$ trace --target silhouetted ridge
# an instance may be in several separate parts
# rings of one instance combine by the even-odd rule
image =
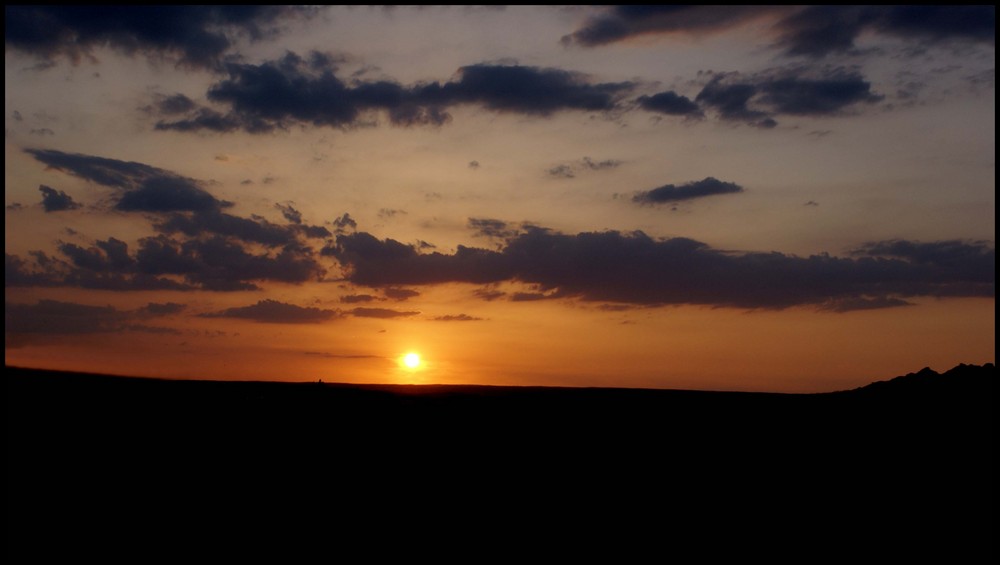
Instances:
[[[915,395],[926,396],[942,394],[967,394],[971,396],[981,394],[992,394],[996,377],[996,368],[991,362],[981,366],[960,364],[942,374],[926,367],[915,373],[910,373],[884,381],[879,381],[848,391],[854,393],[885,395]]]

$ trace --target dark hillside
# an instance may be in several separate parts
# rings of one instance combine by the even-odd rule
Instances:
[[[840,394],[796,395],[619,389],[366,386],[245,382],[170,381],[7,369],[7,557],[127,558],[308,557],[621,557],[872,558],[983,557],[992,553],[994,366],[960,366],[942,375],[922,372]]]

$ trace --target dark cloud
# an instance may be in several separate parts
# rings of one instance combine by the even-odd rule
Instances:
[[[503,239],[515,235],[519,232],[516,228],[501,220],[485,218],[468,218],[467,223],[468,228],[474,230],[474,235],[479,236]]]
[[[350,304],[357,303],[365,303],[374,301],[378,299],[376,296],[364,294],[359,295],[349,295],[341,296],[340,299],[341,302]]]
[[[9,338],[11,334],[84,334],[127,331],[135,331],[155,333],[177,333],[169,328],[147,326],[136,322],[161,314],[147,307],[134,311],[120,310],[112,306],[96,306],[52,300],[41,300],[34,304],[25,304],[5,302],[5,333]]]
[[[104,186],[123,190],[116,204],[117,209],[127,211],[165,212],[210,210],[230,206],[231,203],[218,200],[199,186],[199,182],[168,171],[140,163],[44,149],[24,149],[27,153],[50,168],[64,172]]]
[[[125,211],[165,212],[178,211],[215,211],[223,205],[219,200],[187,179],[179,177],[157,177],[148,179],[141,187],[126,192],[119,198],[116,208]]]
[[[277,225],[259,217],[251,219],[239,217],[215,210],[185,214],[177,213],[168,215],[165,219],[155,225],[156,229],[164,233],[182,233],[192,237],[204,234],[216,234],[231,237],[272,247],[290,245],[296,243],[300,235],[310,238],[324,238],[332,235],[327,229],[319,226],[291,225]]]
[[[5,47],[33,54],[47,61],[64,56],[75,62],[84,57],[92,57],[95,49],[108,46],[128,55],[142,54],[155,59],[168,58],[189,66],[212,67],[228,52],[237,36],[258,39],[275,33],[278,26],[289,19],[312,16],[314,9],[283,6],[72,6],[5,6]]]
[[[862,33],[871,32],[908,39],[922,44],[946,42],[955,40],[990,43],[995,42],[995,6],[810,6],[802,9],[782,19],[775,25],[781,36],[778,43],[788,54],[821,57],[834,53],[849,52],[855,48],[855,41]]]
[[[489,301],[496,300],[506,295],[506,293],[492,288],[481,288],[475,290],[473,294],[482,300]]]
[[[387,298],[398,301],[404,301],[420,295],[420,292],[412,289],[390,287],[382,290],[383,293]]]
[[[192,111],[197,107],[196,103],[191,99],[185,95],[178,93],[173,95],[160,98],[156,101],[155,109],[151,109],[161,115],[169,115],[180,114]]]
[[[422,83],[407,87],[393,81],[362,82],[355,80],[346,82],[337,76],[337,61],[316,51],[304,57],[291,52],[281,59],[260,64],[229,63],[225,67],[227,77],[211,86],[206,96],[212,103],[228,108],[224,114],[210,108],[196,108],[179,118],[163,112],[169,119],[160,120],[155,127],[162,130],[231,132],[238,129],[253,133],[263,133],[300,124],[321,127],[347,127],[371,122],[370,112],[384,112],[393,126],[440,126],[451,119],[446,108],[458,105],[473,105],[499,112],[546,116],[562,110],[609,111],[633,88],[633,83],[593,83],[585,75],[559,69],[511,65],[471,65],[460,68],[453,81]]]
[[[679,185],[668,184],[651,190],[636,193],[632,198],[633,202],[644,204],[654,204],[667,203],[698,198],[719,194],[736,193],[743,192],[744,188],[735,183],[721,181],[712,177],[708,177],[700,181],[695,181]]]
[[[358,307],[349,311],[350,314],[357,317],[388,319],[412,316],[421,313],[416,311],[399,311],[391,309],[379,308],[374,308]]]
[[[914,305],[907,301],[898,298],[890,297],[879,297],[869,298],[863,297],[852,297],[832,299],[819,305],[817,309],[840,313],[863,310],[868,310],[908,306]]]
[[[472,169],[477,169],[480,167],[480,163],[478,161],[474,160],[468,163],[468,167]]]
[[[282,214],[285,219],[291,223],[296,224],[302,224],[302,214],[290,204],[286,204],[276,203],[275,206]]]
[[[760,83],[761,95],[759,101],[779,114],[803,115],[826,115],[835,114],[847,107],[860,103],[873,103],[882,100],[883,96],[874,94],[871,90],[871,84],[863,79],[860,75],[846,72],[837,72],[820,79],[813,79],[796,76],[777,77]]]
[[[816,57],[853,50],[855,40],[864,33],[873,33],[907,39],[921,44],[954,41],[993,43],[995,39],[995,6],[820,6],[796,7],[669,6],[613,6],[605,9],[573,33],[564,37],[562,41],[592,47],[650,34],[703,33],[723,31],[763,16],[776,17],[774,28],[778,35],[777,45],[789,55]]]
[[[351,214],[345,212],[342,216],[333,220],[334,229],[335,233],[340,234],[356,230],[357,226],[357,222],[349,215]]]
[[[34,128],[29,131],[29,134],[33,135],[42,136],[51,136],[55,135],[54,129],[46,128]]]
[[[993,284],[995,277],[992,271],[995,261],[995,249],[990,243],[983,241],[965,241],[955,240],[931,242],[919,242],[903,240],[889,240],[880,242],[871,242],[851,251],[852,256],[882,257],[900,259],[914,264],[943,269],[960,276],[969,282],[988,284]]]
[[[736,73],[724,73],[715,75],[695,98],[697,102],[716,111],[722,120],[747,122],[758,127],[769,128],[777,125],[772,115],[828,116],[840,114],[853,106],[878,102],[885,97],[871,91],[871,84],[855,72],[838,68],[814,70],[799,68],[786,69],[772,69],[749,77]]]
[[[994,248],[981,243],[913,243],[871,244],[856,252],[864,255],[839,259],[825,254],[801,257],[779,253],[740,253],[715,250],[705,244],[685,238],[655,239],[641,233],[602,232],[568,235],[530,226],[498,251],[461,247],[453,254],[420,254],[412,247],[393,240],[379,240],[364,232],[339,236],[331,253],[343,264],[348,281],[369,286],[415,285],[460,282],[477,284],[516,281],[537,286],[540,294],[603,302],[652,305],[693,304],[729,307],[778,309],[795,306],[829,307],[834,303],[864,298],[870,304],[893,304],[891,300],[919,296],[994,296]]]
[[[42,206],[46,212],[51,212],[77,209],[82,206],[73,200],[71,196],[62,191],[40,184],[39,189],[42,195]]]
[[[5,207],[5,210],[10,211],[19,211],[23,209],[24,209],[24,205],[18,202],[13,202]]]
[[[31,263],[15,255],[5,254],[5,287],[56,287],[63,286],[116,291],[173,290],[181,291],[194,290],[193,286],[152,274],[136,271],[135,263],[129,256],[122,257],[121,253],[124,243],[112,238],[105,242],[98,242],[98,246],[85,249],[74,244],[61,243],[58,249],[69,261],[51,257],[41,252],[33,252]]]
[[[640,107],[648,111],[671,115],[679,115],[691,117],[702,117],[703,113],[699,106],[688,98],[671,91],[666,91],[650,96],[641,96],[636,101]]]
[[[435,84],[426,86],[421,90],[422,96],[431,99],[439,98],[444,104],[465,103],[479,104],[491,110],[547,116],[559,110],[608,111],[614,108],[619,98],[633,88],[633,83],[591,83],[585,75],[559,69],[518,66],[509,66],[480,64],[462,67],[459,72],[459,80],[439,87]]]
[[[475,321],[482,321],[484,318],[475,317],[465,314],[459,314],[457,315],[450,315],[438,316],[431,319],[434,321],[454,322]]]
[[[564,44],[575,43],[586,46],[596,46],[624,40],[638,36],[650,34],[684,32],[709,32],[725,29],[775,10],[774,8],[737,6],[709,6],[621,5],[607,8],[596,16],[589,19],[584,26],[573,33],[562,38]]]
[[[311,307],[302,307],[273,300],[265,299],[253,305],[242,307],[236,307],[217,312],[201,314],[200,317],[211,318],[235,318],[252,320],[256,322],[269,323],[297,324],[322,322],[339,316],[338,311]]]
[[[43,253],[34,253],[32,263],[14,255],[5,255],[5,282],[7,287],[65,286],[109,290],[196,290],[233,291],[258,289],[257,280],[296,284],[322,278],[326,271],[318,262],[312,249],[295,242],[261,253],[251,252],[240,242],[215,235],[182,241],[162,235],[141,239],[134,255],[129,253],[127,244],[111,237],[87,249],[71,243],[61,243],[57,249],[65,259],[49,257]]]

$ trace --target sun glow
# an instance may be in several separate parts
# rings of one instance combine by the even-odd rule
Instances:
[[[418,368],[421,364],[421,360],[420,355],[414,352],[410,352],[401,357],[401,362],[403,366],[410,369],[414,369]]]

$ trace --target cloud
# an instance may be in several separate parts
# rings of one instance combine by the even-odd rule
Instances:
[[[640,232],[625,233],[614,231],[569,235],[530,226],[496,251],[459,246],[454,254],[419,253],[414,248],[390,239],[380,240],[364,232],[340,236],[330,253],[340,261],[350,282],[374,287],[459,282],[479,284],[515,281],[536,286],[541,294],[592,301],[646,305],[689,304],[722,307],[780,309],[795,306],[827,307],[835,301],[866,299],[869,304],[895,304],[890,300],[919,296],[994,296],[995,249],[984,243],[944,243],[871,244],[860,251],[864,256],[834,257],[825,254],[802,257],[775,252],[733,252],[716,250],[703,243],[686,238],[654,239]],[[873,256],[891,251],[894,256]]]
[[[851,256],[884,257],[904,260],[914,264],[943,269],[958,274],[970,282],[987,284],[992,284],[996,278],[991,271],[995,263],[995,251],[990,243],[983,241],[970,241],[953,240],[930,242],[919,242],[895,239],[886,241],[867,243],[851,251]]]
[[[468,167],[475,170],[479,168],[480,167],[480,163],[478,161],[474,160],[468,163]]]
[[[285,219],[291,223],[296,224],[302,224],[302,214],[290,204],[286,204],[276,203],[275,206],[282,214]]]
[[[335,228],[335,233],[340,234],[356,230],[357,226],[357,222],[352,218],[349,213],[345,213],[341,216],[333,220],[333,224]]]
[[[666,185],[647,191],[638,192],[632,197],[633,202],[641,204],[658,204],[699,198],[718,194],[737,193],[744,191],[743,187],[735,183],[721,181],[712,177],[708,177],[700,181],[693,181],[679,186],[671,184]]]
[[[609,159],[596,161],[586,156],[579,160],[558,165],[547,170],[547,173],[551,176],[566,178],[575,178],[577,172],[584,171],[596,171],[612,169],[619,167],[623,162],[615,159]]]
[[[688,98],[671,91],[666,91],[649,96],[640,96],[636,101],[640,107],[648,111],[671,115],[678,115],[692,117],[703,117],[703,112],[699,106]]]
[[[192,67],[213,67],[231,49],[238,36],[255,40],[274,34],[278,26],[287,20],[311,17],[315,9],[281,6],[66,6],[5,6],[5,47],[36,55],[47,62],[63,56],[75,62],[85,57],[93,58],[95,49],[107,46],[127,55],[142,55],[155,59],[165,58]]]
[[[404,215],[408,212],[399,209],[381,208],[377,214],[378,218],[387,219],[397,216],[395,215]]]
[[[157,230],[167,234],[180,233],[193,237],[203,234],[216,234],[235,238],[248,242],[259,243],[268,247],[285,246],[295,244],[301,235],[308,238],[323,238],[332,236],[328,229],[318,226],[307,226],[299,224],[285,225],[277,225],[259,217],[252,219],[243,218],[215,210],[209,210],[185,214],[177,213],[168,215],[164,220],[155,224]]]
[[[585,22],[581,28],[562,38],[563,43],[594,47],[646,35],[687,33],[702,34],[724,31],[760,18],[770,18],[778,38],[775,45],[791,56],[821,57],[853,50],[855,40],[864,33],[895,37],[923,44],[943,43],[952,41],[990,43],[995,42],[995,6],[856,6],[760,7],[706,6],[613,6],[605,9]]]
[[[585,75],[561,69],[480,64],[462,67],[459,72],[459,80],[438,87],[436,83],[422,89],[421,96],[430,99],[441,99],[445,104],[474,103],[496,111],[546,116],[561,110],[605,111],[613,109],[619,98],[633,88],[633,83],[591,83]]]
[[[434,321],[454,322],[475,321],[482,321],[484,318],[475,317],[465,314],[459,314],[457,315],[450,315],[438,316],[430,319]]]
[[[781,36],[777,44],[790,55],[821,57],[836,53],[849,52],[855,48],[855,40],[864,33],[876,33],[928,44],[957,41],[991,43],[995,42],[995,6],[811,6],[790,14],[775,25]]]
[[[574,43],[590,47],[611,43],[649,34],[685,32],[710,32],[726,29],[774,11],[774,8],[760,7],[716,6],[642,6],[622,5],[607,8],[597,15],[587,20],[583,27],[561,39],[564,44]]]
[[[208,101],[227,109],[225,113],[209,108],[192,108],[184,117],[164,112],[155,127],[161,130],[230,132],[240,129],[254,134],[286,129],[293,125],[309,125],[317,127],[349,127],[371,122],[369,114],[383,111],[391,124],[398,126],[440,126],[452,119],[446,109],[460,105],[472,105],[498,112],[546,117],[560,111],[608,111],[616,107],[621,98],[633,88],[633,83],[593,83],[586,75],[560,69],[512,65],[477,64],[461,67],[451,82],[422,82],[408,87],[392,81],[361,82],[355,79],[346,82],[337,76],[337,61],[323,53],[313,52],[304,57],[290,52],[284,58],[259,64],[229,63],[225,65],[226,77],[212,85],[207,92]]]
[[[322,322],[339,316],[338,311],[311,307],[302,307],[269,299],[259,301],[253,305],[231,308],[217,312],[201,314],[200,317],[211,318],[232,318],[245,319],[263,323],[301,324]]]
[[[350,314],[357,317],[388,319],[412,316],[421,313],[416,311],[399,311],[391,309],[379,308],[374,308],[358,307],[349,311]]]
[[[85,334],[130,331],[136,331],[154,333],[178,333],[170,328],[149,326],[136,322],[152,317],[175,313],[177,311],[163,312],[154,306],[167,306],[150,304],[146,307],[134,311],[120,310],[112,306],[96,306],[45,299],[33,304],[28,304],[5,302],[5,332],[10,340],[10,334]]]
[[[772,116],[781,114],[800,116],[836,116],[860,104],[870,104],[881,101],[884,97],[871,91],[871,84],[855,72],[839,68],[809,69],[798,67],[770,69],[750,76],[733,73],[716,74],[703,88],[696,98],[697,102],[716,111],[721,119],[731,121],[740,121],[764,128],[774,127],[776,123]]]
[[[501,220],[488,218],[468,218],[467,223],[468,228],[474,230],[474,235],[478,236],[503,239],[515,235],[518,230],[510,226],[505,222]]]
[[[103,246],[85,249],[73,244],[61,243],[59,249],[69,261],[51,257],[41,252],[33,252],[31,263],[15,255],[5,254],[5,286],[9,288],[20,287],[75,287],[91,289],[123,291],[165,290],[188,291],[196,287],[171,279],[136,271],[132,264],[121,266],[122,258],[117,255],[117,240],[110,238]]]
[[[175,211],[195,211],[214,210],[232,205],[228,202],[220,201],[199,186],[199,182],[168,171],[140,163],[72,153],[65,153],[57,150],[28,148],[24,150],[46,166],[101,185],[122,190],[115,207],[124,211],[166,212]]]
[[[347,359],[383,359],[383,357],[375,355],[357,354],[337,354],[326,352],[307,351],[302,353],[305,355],[324,357],[324,358]]]
[[[862,296],[860,297],[852,297],[832,299],[819,305],[817,309],[841,313],[863,310],[868,310],[908,306],[914,305],[907,301],[898,298],[888,297],[878,297],[870,298]]]
[[[383,293],[387,298],[398,301],[404,301],[420,295],[420,292],[412,289],[390,287],[382,290]]]
[[[155,104],[155,108],[150,108],[149,110],[161,115],[169,115],[182,114],[194,110],[197,106],[195,102],[184,94],[177,93],[173,95],[158,97]]]
[[[51,212],[77,209],[82,206],[73,200],[71,196],[67,195],[64,191],[59,191],[45,185],[40,185],[39,190],[42,195],[42,206],[46,212]]]
[[[65,259],[51,257],[39,252],[34,253],[32,263],[14,255],[5,255],[5,282],[7,287],[30,287],[63,286],[121,291],[134,290],[196,290],[231,291],[256,290],[258,280],[296,284],[319,279],[327,272],[316,260],[311,249],[294,242],[276,249],[259,253],[251,252],[241,243],[217,235],[183,241],[160,235],[140,239],[137,251],[131,255],[125,242],[110,238],[87,249],[67,242],[60,244],[57,249]]]
[[[364,294],[358,295],[347,295],[339,297],[342,303],[362,303],[371,302],[377,300],[376,296]]]

